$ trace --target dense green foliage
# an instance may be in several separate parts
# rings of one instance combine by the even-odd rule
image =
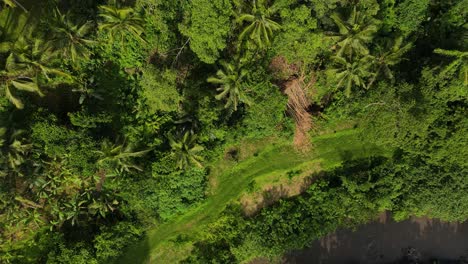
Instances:
[[[158,258],[163,263],[241,263],[260,257],[275,259],[290,250],[306,247],[313,240],[342,227],[351,227],[371,220],[382,211],[391,211],[398,220],[413,215],[424,215],[450,221],[468,220],[468,15],[468,0],[306,0],[204,0],[182,1],[146,0],[43,0],[2,0],[0,6],[0,263],[107,263],[126,260],[136,252],[142,260]],[[273,174],[290,175],[312,162],[319,164],[319,171],[309,173],[315,179],[300,196],[278,201],[248,217],[237,200],[243,191],[254,191],[256,177]],[[311,142],[311,151],[301,154],[292,147],[293,135],[302,125],[291,107],[295,95],[288,90],[296,81],[301,85],[313,122],[312,130],[303,135]]]

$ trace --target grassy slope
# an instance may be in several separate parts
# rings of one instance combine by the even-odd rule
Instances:
[[[320,162],[321,170],[328,170],[339,165],[344,161],[363,157],[385,155],[387,154],[383,150],[360,139],[353,130],[346,130],[337,133],[319,136],[313,139],[314,152],[304,154],[296,152],[290,144],[273,144],[266,147],[256,156],[252,156],[217,175],[217,186],[215,191],[199,206],[167,223],[161,225],[157,228],[148,232],[143,241],[131,247],[119,263],[168,263],[168,259],[173,260],[184,256],[166,256],[175,254],[180,255],[180,250],[174,250],[174,244],[169,241],[179,235],[184,234],[195,240],[196,233],[208,223],[212,222],[224,209],[229,202],[236,201],[252,180],[258,178],[264,178],[270,174],[283,174],[302,165],[307,162]],[[185,251],[190,250],[185,247]]]

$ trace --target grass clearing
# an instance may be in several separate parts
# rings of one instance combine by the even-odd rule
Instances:
[[[184,241],[195,241],[198,233],[209,223],[215,220],[229,202],[237,201],[253,181],[258,180],[261,185],[269,184],[270,179],[279,179],[278,176],[286,175],[288,171],[306,167],[311,164],[320,164],[321,170],[327,170],[340,165],[343,161],[362,157],[384,155],[383,150],[360,139],[355,130],[346,130],[339,132],[312,138],[313,150],[306,153],[297,152],[291,143],[280,140],[276,143],[269,142],[261,149],[257,147],[243,147],[250,150],[243,160],[237,162],[220,160],[211,171],[211,176],[216,182],[204,203],[180,216],[148,232],[143,240],[129,248],[125,256],[117,263],[165,263],[161,260],[177,259],[187,254],[191,252],[184,246],[181,251],[167,245],[172,239],[184,237]]]

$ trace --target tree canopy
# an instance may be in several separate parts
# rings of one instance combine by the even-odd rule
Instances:
[[[467,0],[307,0],[202,0],[180,1],[144,0],[2,0],[0,4],[0,263],[248,263],[256,259],[266,259],[274,263],[293,250],[301,249],[333,231],[367,223],[386,210],[401,221],[413,215],[437,218],[447,221],[466,221],[468,217],[468,82]]]

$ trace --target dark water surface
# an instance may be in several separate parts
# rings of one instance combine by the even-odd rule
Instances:
[[[286,263],[306,264],[310,263],[331,264],[380,263],[464,263],[468,256],[468,222],[460,223],[446,223],[435,219],[421,218],[414,218],[401,222],[395,222],[388,215],[383,214],[378,221],[360,227],[355,230],[340,230],[312,243],[310,248],[291,253],[286,259]]]

